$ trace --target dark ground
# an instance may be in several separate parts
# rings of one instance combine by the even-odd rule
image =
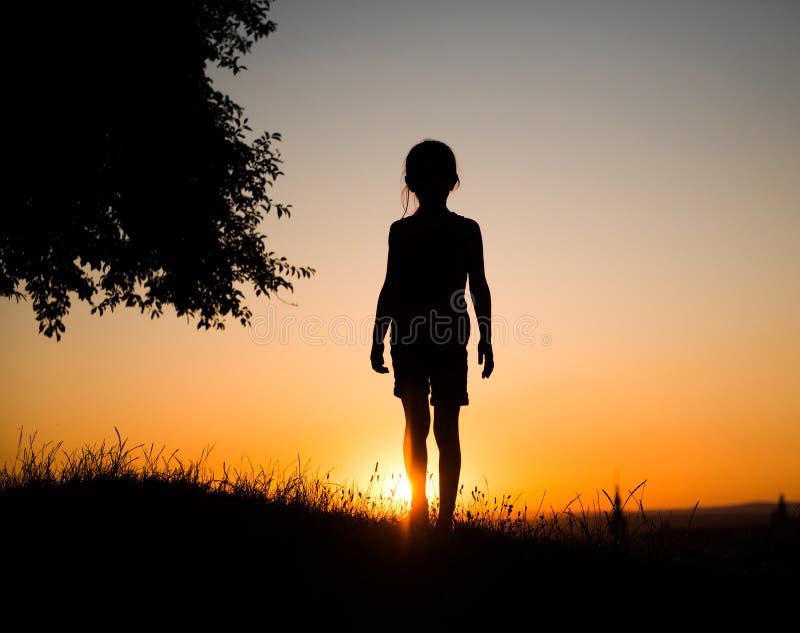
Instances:
[[[222,631],[325,628],[342,624],[348,629],[467,628],[580,628],[584,626],[695,630],[752,624],[769,627],[796,617],[800,555],[798,525],[709,528],[662,531],[625,548],[526,542],[463,528],[448,541],[426,534],[411,538],[397,525],[380,524],[225,495],[210,495],[184,484],[139,483],[116,480],[67,487],[11,490],[0,495],[0,526],[3,549],[2,629],[13,623],[28,630],[218,630]]]

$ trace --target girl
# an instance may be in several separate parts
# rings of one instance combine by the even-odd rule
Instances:
[[[412,493],[410,520],[412,527],[426,526],[428,521],[428,503],[425,490],[427,467],[427,441],[431,420],[428,398],[433,409],[434,434],[439,451],[440,504],[436,528],[448,534],[453,531],[453,517],[461,466],[458,419],[461,406],[468,405],[467,382],[467,351],[470,323],[466,308],[465,289],[468,280],[479,328],[478,363],[483,365],[482,378],[489,378],[494,366],[491,338],[491,297],[484,271],[482,239],[479,224],[450,210],[446,206],[448,195],[459,183],[454,153],[445,143],[425,139],[411,149],[405,160],[404,208],[407,212],[410,193],[414,194],[419,204],[413,215],[396,220],[390,227],[388,260],[385,280],[378,299],[371,357],[372,368],[379,373],[389,373],[384,364],[384,338],[390,327],[391,360],[394,372],[394,395],[401,399],[405,413],[404,462]]]

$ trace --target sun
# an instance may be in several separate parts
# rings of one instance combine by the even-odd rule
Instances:
[[[388,494],[394,503],[401,504],[411,504],[411,490],[409,482],[405,475],[401,474],[391,478]]]
[[[407,478],[401,477],[398,487],[397,492],[399,499],[410,504],[412,499],[410,484]]]

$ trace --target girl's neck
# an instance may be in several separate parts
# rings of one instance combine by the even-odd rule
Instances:
[[[443,214],[449,212],[449,210],[446,205],[421,205],[416,213],[418,215],[436,215]]]

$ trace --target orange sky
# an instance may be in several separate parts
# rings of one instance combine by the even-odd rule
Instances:
[[[709,505],[800,497],[800,281],[800,197],[796,194],[800,159],[800,7],[795,3],[729,3],[645,8],[639,3],[492,3],[457,12],[451,3],[285,3],[273,7],[278,29],[244,60],[249,69],[235,78],[215,72],[217,84],[245,106],[253,130],[281,131],[286,176],[277,182],[276,197],[295,206],[291,220],[266,220],[270,248],[319,272],[282,301],[252,300],[258,320],[250,332],[232,323],[225,332],[200,332],[171,315],[153,322],[130,310],[98,318],[75,302],[61,343],[39,336],[29,303],[0,302],[0,462],[13,459],[19,428],[74,447],[112,437],[114,425],[133,443],[164,444],[191,458],[212,443],[214,460],[292,463],[299,455],[315,469],[366,482],[376,462],[385,474],[401,472],[403,417],[389,377],[372,373],[366,333],[385,270],[387,226],[400,215],[401,162],[411,145],[428,136],[450,143],[459,161],[462,186],[450,199],[450,208],[477,220],[483,229],[487,277],[494,297],[496,370],[490,381],[481,381],[471,341],[470,405],[462,413],[463,482],[538,500],[542,494],[557,507],[579,492],[593,499],[599,488],[632,487],[647,478],[646,507]],[[438,457],[430,437],[432,470]]]

